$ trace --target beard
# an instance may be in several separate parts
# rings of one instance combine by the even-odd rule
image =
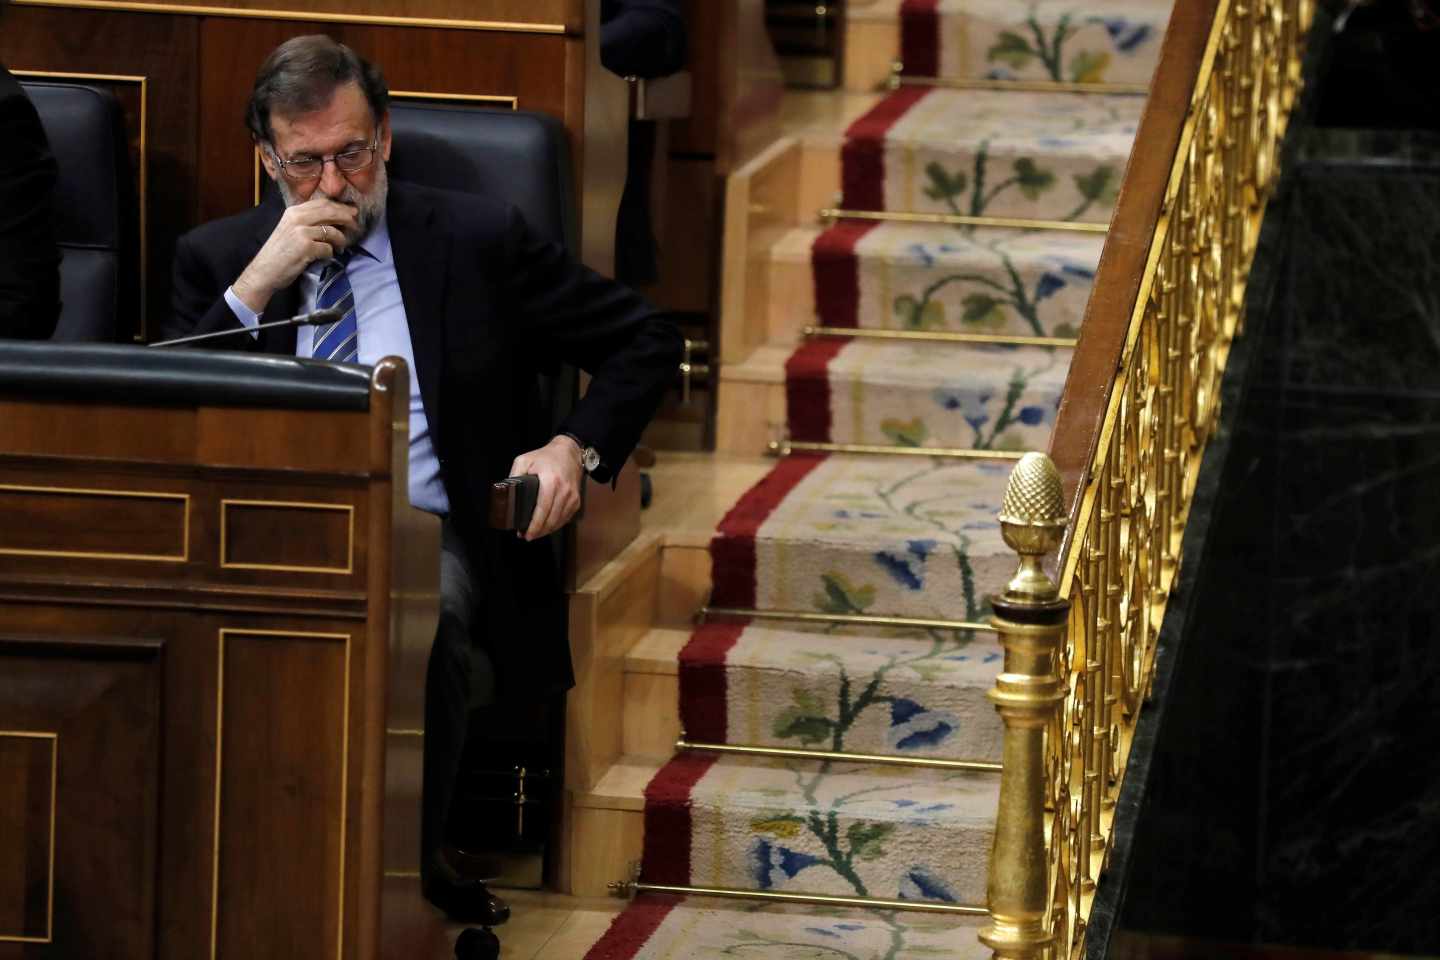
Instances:
[[[347,247],[353,246],[366,236],[382,215],[386,206],[388,194],[388,177],[385,163],[377,157],[374,167],[375,173],[373,183],[368,191],[362,191],[348,181],[339,195],[331,196],[318,187],[311,196],[319,196],[355,207],[357,214],[357,227],[343,229]],[[282,175],[275,180],[286,206],[294,206],[304,201],[296,196],[290,183]]]

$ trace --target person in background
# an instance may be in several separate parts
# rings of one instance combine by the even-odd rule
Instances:
[[[667,76],[681,70],[687,62],[687,30],[679,0],[601,0],[601,63],[607,70],[623,77],[649,80]],[[650,210],[650,188],[656,141],[656,122],[632,120],[629,125],[627,176],[617,216],[615,247],[615,279],[634,285],[654,283],[658,278],[656,248]]]
[[[54,200],[57,167],[35,108],[14,76],[0,64],[0,338],[48,339],[54,334],[60,310],[59,251],[55,235]],[[0,24],[5,17],[5,0],[0,0]]]

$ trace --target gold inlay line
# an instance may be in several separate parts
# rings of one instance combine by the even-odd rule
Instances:
[[[108,10],[143,13],[222,17],[244,19],[288,20],[344,24],[451,29],[480,31],[563,35],[567,33],[565,25],[561,24],[418,17],[349,13],[332,13],[298,10],[241,8],[184,3],[150,3],[131,0],[12,0],[13,5],[73,9]]]
[[[47,892],[46,931],[44,937],[0,934],[0,942],[47,944],[53,943],[55,887],[55,856],[57,827],[58,775],[58,753],[59,733],[54,731],[36,731],[0,730],[0,738],[48,740],[51,744],[48,854],[47,871]]]
[[[698,616],[702,622],[709,616],[743,617],[759,620],[779,620],[783,621],[923,629],[964,630],[994,630],[993,624],[985,622],[857,614],[838,614],[807,611],[775,610],[762,610],[715,606],[705,606],[700,609]]]
[[[90,559],[185,563],[189,558],[191,499],[189,494],[159,491],[116,490],[0,484],[0,492],[43,493],[71,496],[122,497],[141,499],[182,501],[184,508],[181,554],[136,554],[102,551],[74,551],[10,548],[0,547],[0,555],[26,556],[75,559]]]
[[[1108,230],[1108,223],[1098,223],[1020,218],[913,212],[852,210],[843,208],[824,208],[819,211],[818,216],[823,222],[841,219],[909,223],[1008,228],[1027,230],[1070,232],[1093,234],[1105,234]]]
[[[513,110],[518,109],[518,95],[472,94],[426,91],[393,90],[388,93],[392,102],[398,99],[426,101],[447,101],[471,103],[503,103]]]
[[[1079,341],[1075,338],[1021,335],[981,334],[939,330],[904,330],[836,327],[826,326],[806,326],[803,331],[805,336],[820,337],[838,337],[862,339],[955,343],[968,343],[1073,348]]]
[[[138,254],[139,286],[139,328],[135,342],[146,342],[148,330],[147,308],[149,251],[148,246],[148,76],[136,75],[35,70],[12,70],[13,75],[29,78],[137,84],[139,88],[140,101],[138,118],[139,134],[138,150],[139,164],[137,188],[139,248]],[[22,5],[26,0],[18,0]]]
[[[927,901],[843,896],[681,885],[657,884],[635,881],[623,885],[629,890],[637,892],[671,893],[676,894],[828,906],[839,906],[911,912],[923,912],[984,917],[988,913],[983,906],[965,905]]]
[[[220,504],[220,531],[219,566],[223,569],[241,569],[282,572],[316,573],[349,575],[354,572],[355,510],[354,505],[315,502],[247,500],[241,499],[221,499]],[[236,563],[227,561],[229,515],[227,510],[229,506],[343,512],[347,513],[347,559],[344,567],[330,567],[253,563]]]
[[[767,453],[779,456],[788,456],[794,453],[833,453],[867,455],[895,455],[899,456],[945,458],[969,460],[989,460],[1012,461],[1018,460],[1024,455],[1024,451],[1003,451],[963,448],[921,447],[821,442],[786,440],[770,442],[767,447]]]
[[[344,657],[341,740],[340,809],[338,876],[337,960],[343,960],[345,952],[344,921],[346,890],[346,859],[348,820],[348,790],[349,730],[351,671],[351,635],[319,632],[221,628],[218,633],[217,658],[216,735],[212,849],[212,886],[210,928],[210,960],[216,960],[218,948],[218,908],[220,865],[220,843],[223,755],[224,669],[226,643],[228,636],[265,637],[343,641]]]
[[[804,759],[828,762],[848,762],[983,772],[998,772],[1003,768],[999,762],[959,760],[940,758],[872,754],[792,748],[712,743],[690,741],[682,737],[676,740],[675,749],[746,756],[766,756],[790,759]]]

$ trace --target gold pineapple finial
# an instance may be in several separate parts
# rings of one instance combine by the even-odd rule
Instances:
[[[1058,587],[1041,566],[1041,559],[1060,545],[1067,522],[1061,479],[1054,462],[1045,454],[1032,452],[1024,455],[1012,470],[998,517],[1005,542],[1021,556],[1019,568],[1006,587],[1003,596],[1019,602],[1046,602],[1056,599]]]

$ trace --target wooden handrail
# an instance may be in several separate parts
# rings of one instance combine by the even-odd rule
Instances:
[[[1078,516],[1087,475],[1095,459],[1104,420],[1152,243],[1164,207],[1165,195],[1190,108],[1219,0],[1177,0],[1164,38],[1161,53],[1122,182],[1057,415],[1049,452],[1061,474],[1070,523],[1059,553],[1063,558],[1080,528]]]

